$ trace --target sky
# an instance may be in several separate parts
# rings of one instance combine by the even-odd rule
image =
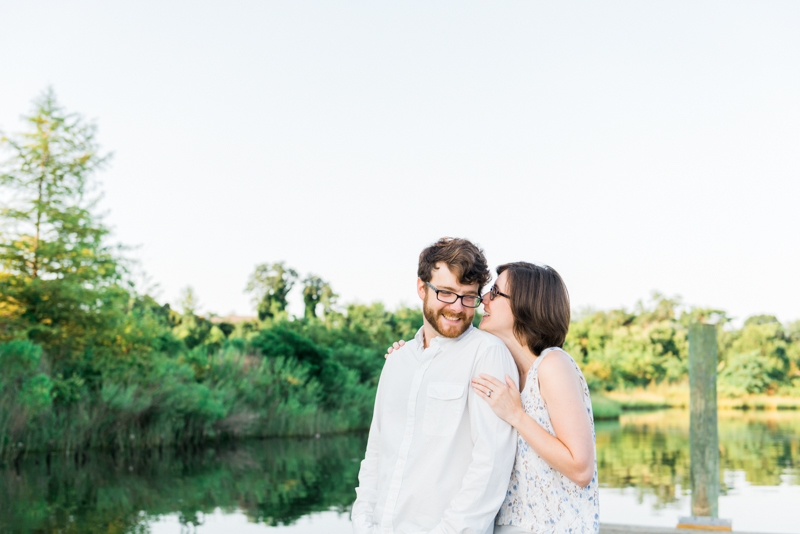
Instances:
[[[344,302],[418,305],[415,284],[419,251],[442,236],[468,237],[484,249],[491,266],[519,260],[552,265],[566,280],[574,309],[632,308],[654,292],[680,297],[686,305],[723,309],[740,321],[753,314],[775,314],[782,322],[800,319],[800,259],[798,205],[800,193],[800,2],[531,2],[413,1],[386,3],[360,1],[68,2],[20,0],[0,3],[0,131],[18,132],[34,98],[51,85],[63,106],[97,123],[103,148],[114,153],[111,165],[97,176],[105,196],[100,204],[115,241],[128,245],[162,301],[176,302],[181,288],[193,286],[205,312],[251,314],[255,310],[244,288],[256,264],[277,261],[328,280]],[[302,297],[295,289],[289,311],[302,315]]]

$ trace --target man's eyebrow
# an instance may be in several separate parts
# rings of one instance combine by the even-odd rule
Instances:
[[[449,286],[439,286],[438,289],[443,290],[449,291],[458,294],[458,290]],[[479,293],[480,292],[476,291],[471,293],[466,291],[465,295],[468,295],[479,296]]]

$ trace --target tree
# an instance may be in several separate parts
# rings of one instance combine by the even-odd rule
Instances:
[[[745,327],[752,325],[779,324],[781,322],[773,315],[763,315],[755,315],[747,318],[744,323]]]
[[[323,316],[328,317],[332,314],[336,305],[338,301],[339,295],[334,293],[330,285],[326,284],[322,289],[320,296],[320,303],[323,307]]]
[[[773,315],[756,315],[745,320],[743,328],[737,332],[728,349],[720,377],[723,384],[728,383],[735,394],[773,392],[790,383],[791,379],[790,372],[792,368],[792,350],[791,341],[786,335],[781,324]]]
[[[108,161],[109,155],[102,155],[95,139],[96,125],[85,122],[79,115],[66,113],[58,104],[52,89],[48,89],[34,103],[33,113],[24,118],[30,127],[28,132],[0,138],[0,148],[11,156],[0,167],[0,184],[7,200],[0,207],[3,226],[0,236],[0,310],[14,325],[14,330],[23,332],[36,341],[75,343],[97,327],[101,307],[119,307],[119,299],[127,299],[127,293],[118,290],[123,270],[113,247],[106,245],[107,229],[93,212],[97,197],[92,195],[93,188],[92,175]]]
[[[182,310],[184,315],[194,315],[200,307],[199,300],[195,291],[191,286],[187,286],[180,291],[178,304]]]
[[[333,291],[329,283],[315,275],[309,274],[302,282],[304,286],[303,291],[303,295],[305,307],[305,318],[311,318],[316,317],[316,309],[318,304],[322,304],[323,308],[323,316],[329,315],[338,297]]]
[[[285,310],[288,304],[287,297],[298,277],[298,273],[293,268],[287,268],[283,262],[278,262],[271,264],[265,263],[257,266],[247,282],[246,291],[253,294],[253,302],[257,309],[259,319],[263,320],[269,317],[274,317]]]

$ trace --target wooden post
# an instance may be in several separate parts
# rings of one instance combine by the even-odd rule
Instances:
[[[714,325],[694,324],[689,327],[689,373],[690,395],[690,441],[691,503],[692,517],[679,519],[679,528],[701,528],[719,530],[731,530],[731,521],[718,519],[719,475],[719,445],[717,415],[717,344],[716,329]]]

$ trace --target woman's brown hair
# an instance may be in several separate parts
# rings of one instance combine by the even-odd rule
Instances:
[[[569,329],[570,317],[570,303],[567,288],[559,274],[549,266],[541,266],[525,262],[515,262],[502,265],[497,268],[498,275],[507,271],[507,291],[510,295],[511,308],[514,318],[514,335],[520,343],[527,346],[537,357],[545,349],[551,347],[562,347]]]

